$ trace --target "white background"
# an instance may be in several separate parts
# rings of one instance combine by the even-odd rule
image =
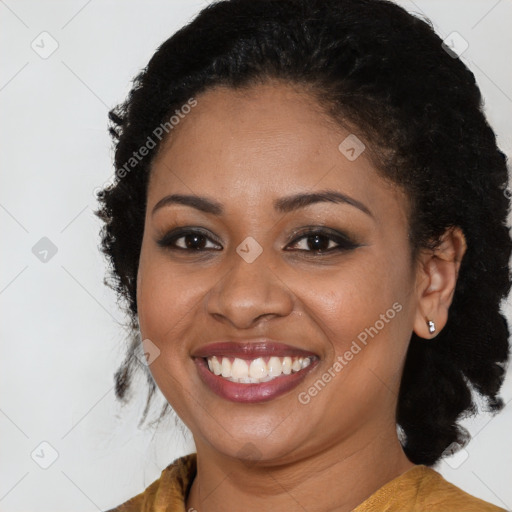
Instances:
[[[103,285],[105,265],[98,248],[100,223],[91,212],[96,206],[93,190],[104,183],[113,172],[111,144],[107,131],[107,111],[126,97],[132,78],[147,62],[156,48],[208,2],[194,1],[89,0],[73,1],[0,0],[0,43],[2,53],[0,79],[1,160],[0,219],[2,232],[0,278],[1,333],[0,386],[0,512],[101,511],[127,500],[151,483],[175,457],[194,451],[193,445],[171,418],[156,431],[137,427],[145,392],[145,383],[136,383],[133,404],[121,409],[114,397],[113,374],[124,354],[123,314],[117,308],[114,293]],[[509,57],[512,46],[512,2],[508,0],[418,0],[401,2],[408,10],[429,17],[442,38],[457,30],[470,45],[462,57],[475,75],[485,98],[487,112],[503,150],[511,156],[512,80]],[[469,492],[508,509],[512,508],[512,375],[510,371],[502,393],[508,407],[494,419],[485,415],[467,423],[475,437],[465,452],[435,467],[448,479]],[[49,237],[58,252],[44,264],[32,253],[32,248],[42,237]],[[45,60],[31,48],[32,41],[41,52],[51,50],[52,38],[59,44],[57,50]],[[34,450],[37,461],[51,463],[52,448],[59,454],[56,461],[44,470],[30,456]],[[54,448],[38,447],[43,440]],[[52,36],[39,36],[45,30]]]

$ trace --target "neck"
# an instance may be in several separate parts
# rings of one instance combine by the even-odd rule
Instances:
[[[186,504],[186,510],[194,509],[201,512],[218,512],[234,508],[247,511],[303,509],[321,512],[349,512],[386,483],[414,466],[405,456],[398,440],[393,425],[393,431],[386,434],[374,433],[373,437],[362,436],[361,432],[339,444],[283,464],[278,465],[274,462],[249,462],[230,457],[216,451],[211,446],[196,439],[197,459],[197,475],[192,485]]]

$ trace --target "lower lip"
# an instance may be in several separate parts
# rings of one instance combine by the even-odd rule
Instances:
[[[310,365],[298,372],[283,376],[278,377],[268,382],[244,384],[233,382],[215,374],[210,371],[205,360],[200,357],[195,357],[194,361],[198,369],[199,375],[202,381],[215,393],[219,396],[229,401],[245,403],[256,403],[269,401],[288,392],[300,384],[308,373],[317,365],[318,360],[312,361]]]

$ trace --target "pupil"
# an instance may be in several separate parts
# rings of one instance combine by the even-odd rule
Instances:
[[[194,249],[199,249],[204,247],[205,243],[205,237],[201,235],[195,234],[190,234],[185,237],[185,240],[187,248]],[[202,243],[198,242],[198,240],[202,240]],[[190,241],[193,240],[192,242]]]
[[[314,240],[314,243],[310,244],[308,242],[308,247],[313,250],[320,251],[327,250],[328,246],[328,242],[329,242],[327,238],[322,236],[323,235],[311,235],[308,240]],[[322,239],[323,241],[325,243],[322,243]]]

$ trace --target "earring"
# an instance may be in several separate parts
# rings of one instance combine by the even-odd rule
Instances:
[[[436,329],[434,321],[430,320],[427,319],[427,322],[429,333],[432,334],[436,331]]]

